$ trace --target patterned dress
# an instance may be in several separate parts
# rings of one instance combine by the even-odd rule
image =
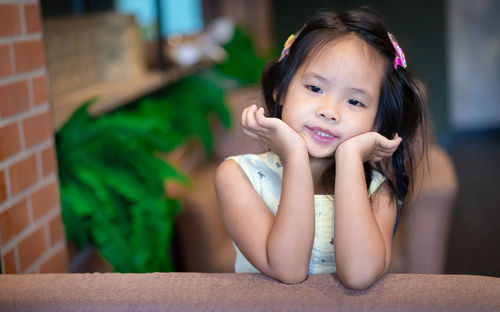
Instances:
[[[238,163],[249,179],[252,185],[257,192],[263,199],[271,212],[276,215],[280,198],[281,192],[283,169],[282,164],[278,156],[272,152],[267,152],[260,154],[248,154],[230,157],[227,159],[232,159]],[[309,274],[326,273],[332,273],[336,272],[336,265],[334,255],[333,235],[334,217],[334,204],[333,197],[329,195],[314,195],[315,215],[315,233],[309,269]],[[259,272],[244,256],[234,242],[232,242],[236,251],[235,272],[240,273],[257,273]],[[369,194],[372,195],[387,178],[377,171],[372,170],[372,180],[369,189]]]

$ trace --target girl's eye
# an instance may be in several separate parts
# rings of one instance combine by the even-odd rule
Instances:
[[[353,99],[349,99],[348,102],[350,104],[355,106],[359,106],[361,107],[365,105],[357,100]]]
[[[312,85],[307,85],[306,88],[311,91],[315,93],[323,94],[323,90],[319,87]]]

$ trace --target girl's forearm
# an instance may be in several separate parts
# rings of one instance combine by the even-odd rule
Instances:
[[[354,153],[336,153],[335,203],[334,220],[334,236],[335,256],[339,278],[350,288],[366,288],[385,272],[386,251],[383,237],[378,226],[372,210],[364,175],[362,158]]]
[[[269,267],[275,277],[284,282],[289,283],[293,283],[302,282],[307,276],[314,235],[314,191],[311,171],[307,152],[303,153],[297,152],[293,156],[286,159],[283,164],[283,181],[279,208],[269,235],[267,243],[267,251]]]

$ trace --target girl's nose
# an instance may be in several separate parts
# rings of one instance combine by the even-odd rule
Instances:
[[[317,111],[317,115],[321,118],[327,121],[334,121],[338,122],[340,120],[340,116],[337,109],[334,105],[330,103],[330,104],[319,107]]]

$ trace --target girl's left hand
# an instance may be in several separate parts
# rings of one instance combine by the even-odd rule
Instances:
[[[372,162],[378,162],[387,157],[390,157],[395,152],[402,140],[396,133],[393,139],[389,139],[376,132],[368,132],[353,137],[346,140],[339,145],[335,153],[336,158],[342,153],[354,153],[359,154],[363,162],[371,161]]]

